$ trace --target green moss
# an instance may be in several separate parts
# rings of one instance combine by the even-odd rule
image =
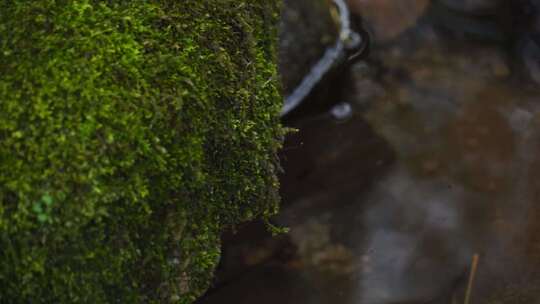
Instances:
[[[91,1],[42,0],[38,1],[2,1],[0,9],[0,303],[189,303],[206,289],[219,256],[219,234],[227,227],[258,217],[267,217],[277,211],[276,151],[280,146],[283,133],[278,117],[281,101],[278,91],[275,63],[275,25],[278,0]]]

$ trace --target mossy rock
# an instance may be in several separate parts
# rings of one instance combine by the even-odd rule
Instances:
[[[91,1],[44,0],[40,1],[4,1],[0,8],[0,303],[189,303],[206,290],[220,254],[219,236],[223,229],[259,217],[267,218],[278,209],[276,153],[284,133],[278,117],[282,102],[275,65],[278,0]]]

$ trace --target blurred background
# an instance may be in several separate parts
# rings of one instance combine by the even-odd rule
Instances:
[[[316,84],[293,110],[283,116],[284,124],[298,131],[288,134],[281,156],[283,171],[281,178],[282,211],[273,224],[289,228],[291,232],[272,237],[263,223],[256,222],[239,227],[223,236],[223,255],[213,288],[199,303],[320,304],[445,304],[464,303],[467,291],[471,294],[470,303],[502,304],[540,303],[540,0],[347,0],[350,28],[361,37],[361,42],[347,45],[335,56],[330,69],[320,72],[313,68],[335,48],[342,35],[343,11],[331,0],[284,0],[280,37],[280,72],[285,96],[291,96],[310,74],[316,73]],[[475,254],[479,257],[476,270],[471,270]]]

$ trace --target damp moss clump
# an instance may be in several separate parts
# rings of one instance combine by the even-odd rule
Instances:
[[[219,259],[219,235],[223,229],[254,218],[266,218],[277,211],[276,153],[283,133],[278,117],[281,101],[278,91],[275,62],[275,27],[278,9],[276,0],[90,1],[42,0],[38,1],[4,1],[0,6],[0,303],[190,303],[208,287],[212,272]]]

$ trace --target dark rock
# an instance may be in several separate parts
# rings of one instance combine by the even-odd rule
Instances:
[[[506,43],[511,39],[512,31],[512,15],[506,7],[493,5],[488,8],[482,9],[471,4],[460,3],[464,1],[441,1],[433,1],[427,14],[429,22],[449,33],[457,37],[465,37],[485,42]]]
[[[393,39],[406,30],[414,26],[419,18],[423,15],[430,2],[429,0],[403,0],[399,1],[389,0],[347,0],[353,13],[361,15],[365,18],[365,23],[373,33],[374,40],[379,43],[387,42]]]
[[[518,51],[523,59],[523,64],[527,73],[535,82],[540,84],[540,1],[530,1],[530,6],[527,7],[527,13],[530,18],[526,33],[522,35],[518,45]]]
[[[518,71],[534,81],[540,84],[540,0],[520,0],[512,1],[490,0],[438,0],[433,2],[427,18],[435,25],[459,37],[465,37],[486,42],[495,43],[510,50],[510,55],[517,58]]]
[[[480,14],[487,11],[491,11],[498,8],[503,1],[501,0],[439,0],[447,6],[453,9],[467,12],[476,14]]]
[[[540,40],[536,39],[534,35],[526,35],[521,42],[519,46],[519,51],[523,57],[523,64],[526,72],[531,79],[540,84]],[[537,34],[540,35],[540,32]]]
[[[283,84],[283,91],[285,95],[290,94],[300,83],[305,75],[309,72],[311,68],[323,55],[326,49],[332,45],[337,40],[339,29],[339,24],[332,18],[330,1],[324,0],[285,0],[282,13],[280,28],[279,68]]]
[[[361,31],[361,23],[357,17],[352,18],[345,0],[286,0],[284,4],[280,29],[280,62],[279,67],[283,85],[283,93],[285,97],[285,106],[281,114],[290,117],[289,113],[296,112],[300,104],[309,103],[310,113],[319,108],[328,110],[329,106],[339,94],[340,85],[335,85],[343,82],[343,75],[347,75],[347,68],[349,64],[360,59],[365,52],[369,40],[366,34]]]

